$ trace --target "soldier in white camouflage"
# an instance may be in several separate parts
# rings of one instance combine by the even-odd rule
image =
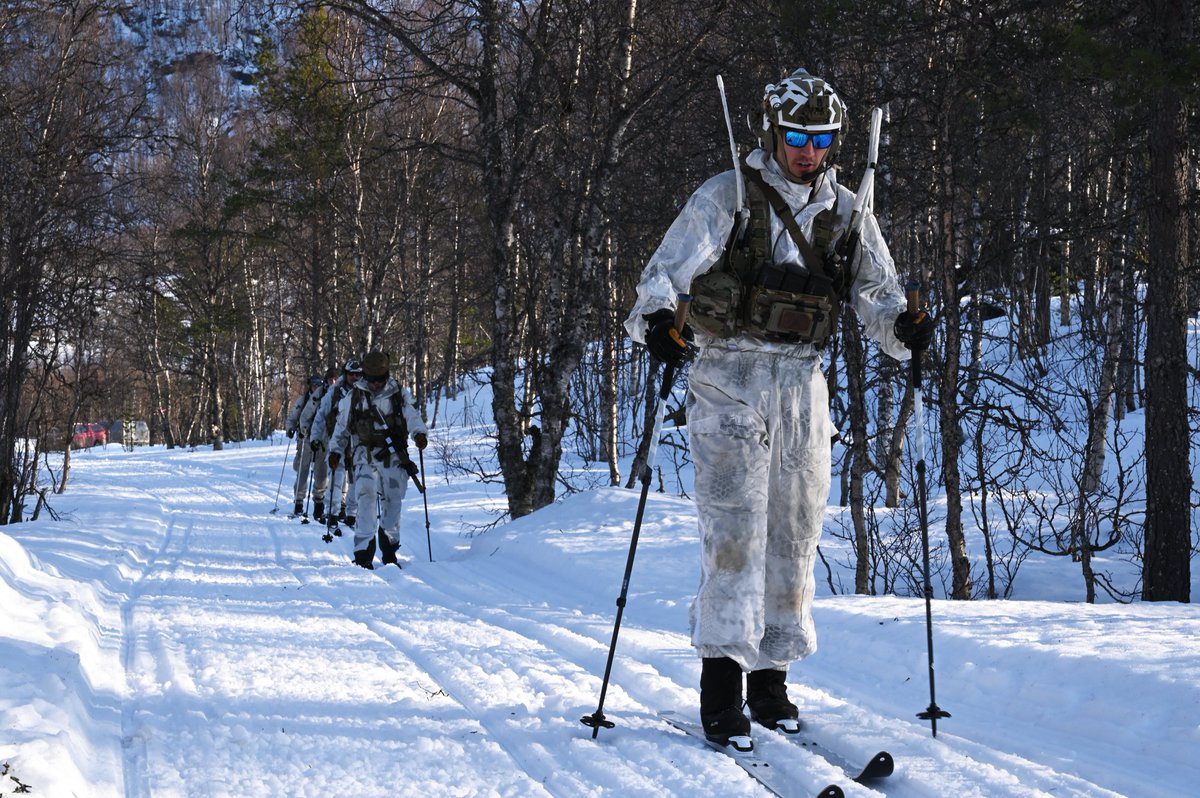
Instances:
[[[294,506],[293,516],[300,516],[305,510],[305,503],[308,497],[310,486],[309,476],[313,453],[308,438],[312,421],[318,408],[324,387],[324,381],[320,375],[313,375],[308,378],[305,393],[296,400],[289,413],[285,423],[286,432],[289,438],[297,437],[296,451],[293,461],[293,468],[296,474],[293,486]]]
[[[354,529],[354,562],[363,568],[372,569],[377,541],[383,564],[398,564],[400,515],[408,481],[418,470],[408,454],[409,437],[421,451],[426,447],[428,430],[417,409],[411,393],[390,375],[390,359],[385,352],[369,352],[362,361],[363,375],[339,402],[336,422],[329,443],[329,467],[336,470],[341,460],[341,453],[349,447],[353,461],[354,487],[357,495],[358,517]]]
[[[320,452],[328,449],[334,426],[337,422],[337,408],[342,399],[362,377],[362,361],[352,357],[342,368],[342,374],[325,393],[313,419],[312,428],[313,452]],[[346,526],[353,527],[358,509],[358,498],[354,492],[354,482],[353,463],[343,459],[340,468],[330,470],[328,494],[322,494],[329,511],[325,517],[325,525],[330,535],[342,535],[338,526],[338,521],[344,521]]]
[[[762,102],[761,146],[743,158],[740,169],[751,200],[747,242],[735,260],[733,234],[740,184],[734,169],[714,177],[695,190],[642,273],[636,304],[625,324],[628,334],[664,363],[682,363],[696,347],[700,353],[690,372],[686,407],[701,542],[701,581],[691,611],[692,642],[702,660],[700,714],[708,738],[724,745],[751,746],[750,723],[742,710],[743,686],[751,718],[766,727],[797,728],[799,711],[786,694],[788,666],[817,649],[812,613],[815,556],[830,488],[832,426],[823,366],[823,350],[836,331],[838,307],[853,306],[868,334],[888,354],[902,361],[929,345],[935,325],[925,312],[909,313],[891,256],[874,216],[867,211],[850,239],[850,212],[855,194],[838,184],[830,166],[844,136],[845,104],[825,81],[800,70],[766,88]],[[672,324],[678,295],[693,295],[693,324],[679,333]]]

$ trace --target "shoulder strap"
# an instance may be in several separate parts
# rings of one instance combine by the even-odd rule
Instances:
[[[748,164],[744,155],[741,160],[742,172],[763,194],[797,246],[810,273],[819,274],[824,273],[824,260],[805,237],[790,208],[777,190],[768,184],[759,171]]]
[[[813,242],[818,251],[828,254],[833,251],[835,241],[838,231],[840,197],[836,193],[833,208],[820,211],[815,217],[813,223]]]
[[[330,406],[329,411],[326,417],[326,423],[327,433],[331,435],[336,423],[341,399],[345,396],[348,386],[335,384],[332,390],[332,394],[330,398]]]
[[[357,396],[352,394],[350,410],[352,424],[357,424],[369,411],[369,398],[364,391],[359,391]]]

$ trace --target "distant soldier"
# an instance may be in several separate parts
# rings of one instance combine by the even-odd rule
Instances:
[[[319,434],[319,430],[315,428],[319,418],[320,410],[339,375],[339,370],[335,367],[330,367],[325,373],[321,389],[320,399],[316,404],[312,419],[306,432],[314,471],[312,487],[313,511],[313,519],[323,522],[325,513],[325,498],[329,481],[329,471],[325,456],[326,436]]]
[[[305,441],[312,421],[316,413],[324,386],[324,381],[320,375],[313,375],[308,378],[306,392],[296,400],[286,420],[286,433],[289,438],[297,437],[296,454],[293,461],[293,467],[296,472],[293,494],[295,503],[293,517],[303,514],[308,491],[308,480],[312,451]]]
[[[408,453],[407,441],[410,436],[421,451],[427,446],[427,428],[415,406],[411,393],[390,376],[390,359],[386,353],[375,351],[367,354],[363,361],[363,376],[339,403],[337,420],[329,445],[329,467],[336,470],[346,446],[350,446],[359,516],[354,535],[354,562],[363,568],[372,569],[377,535],[383,564],[398,563],[400,513],[409,478],[418,472]]]
[[[311,445],[315,454],[326,449],[337,421],[337,409],[340,402],[360,379],[364,370],[359,359],[349,359],[343,367],[341,376],[326,392],[321,401],[311,428],[312,441]],[[332,468],[328,494],[321,494],[329,509],[325,519],[328,533],[341,535],[338,525],[339,519],[344,520],[348,526],[354,528],[357,504],[357,497],[352,489],[353,463],[345,451],[340,451],[342,468]],[[334,507],[339,507],[338,512],[334,512]]]

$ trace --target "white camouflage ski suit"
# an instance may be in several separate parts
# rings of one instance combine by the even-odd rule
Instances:
[[[695,493],[702,544],[700,585],[690,611],[692,642],[701,657],[730,657],[746,671],[783,668],[817,649],[812,613],[815,557],[830,488],[832,427],[821,351],[813,345],[769,342],[747,335],[721,339],[695,330],[700,354],[690,370],[686,414],[695,473]],[[679,293],[688,293],[693,279],[718,263],[732,227],[736,202],[735,173],[731,170],[710,179],[694,192],[671,226],[641,276],[636,304],[624,325],[632,339],[644,344],[646,315],[661,308],[674,309]],[[860,250],[850,267],[853,278],[849,299],[871,337],[891,356],[906,361],[911,355],[893,333],[893,323],[906,306],[892,260],[875,218],[869,214],[862,229]],[[831,169],[817,179],[813,188],[787,181],[771,154],[756,149],[747,159],[785,199],[810,242],[814,217],[822,210],[854,201],[852,192],[837,185]],[[775,263],[804,264],[799,249],[772,212],[771,234]]]
[[[293,459],[293,467],[296,472],[293,494],[296,503],[306,502],[309,491],[309,470],[313,463],[313,453],[310,447],[309,435],[312,422],[317,411],[324,388],[320,386],[312,387],[295,402],[286,420],[286,429],[296,434],[296,453]]]
[[[428,435],[428,429],[415,407],[415,402],[409,390],[402,387],[390,376],[378,393],[371,392],[365,379],[359,381],[339,402],[335,427],[329,442],[329,452],[340,453],[350,446],[353,460],[354,486],[357,495],[358,517],[354,530],[354,548],[356,552],[366,550],[380,527],[393,545],[398,545],[402,501],[406,493],[409,476],[396,452],[379,447],[368,447],[360,438],[352,423],[352,403],[357,404],[362,412],[366,412],[372,402],[385,419],[390,418],[396,402],[402,402],[400,410],[407,426],[408,437],[412,438],[419,434]],[[370,411],[370,419],[375,429],[383,431],[387,427]]]
[[[329,445],[338,412],[338,403],[352,388],[347,384],[345,375],[341,375],[326,392],[322,398],[313,420],[311,428],[312,439],[320,441],[324,446],[326,455],[330,450]],[[337,514],[340,505],[344,504],[347,516],[357,516],[357,497],[353,487],[353,477],[347,473],[353,469],[353,462],[344,450],[340,452],[343,461],[329,480],[327,495],[323,494],[328,512]]]

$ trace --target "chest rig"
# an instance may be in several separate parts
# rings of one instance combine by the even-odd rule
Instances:
[[[813,220],[813,243],[808,241],[783,197],[763,179],[758,170],[748,165],[743,155],[739,166],[745,178],[750,219],[739,239],[736,224],[719,262],[709,271],[695,279],[691,287],[691,323],[715,337],[724,338],[745,334],[768,341],[811,344],[822,348],[836,333],[838,315],[849,284],[847,263],[857,245],[856,236],[837,241],[838,232],[846,228],[848,219],[839,216],[837,200],[833,208],[821,211]],[[775,263],[771,235],[771,213],[780,219],[802,256],[804,264]]]
[[[398,392],[392,396],[392,411],[385,416],[378,408],[366,391],[356,391],[351,403],[349,424],[360,444],[374,453],[376,459],[389,466],[393,452],[402,464],[410,462],[407,447],[408,427],[403,412],[405,402],[403,394]],[[385,425],[380,429],[379,424]]]

